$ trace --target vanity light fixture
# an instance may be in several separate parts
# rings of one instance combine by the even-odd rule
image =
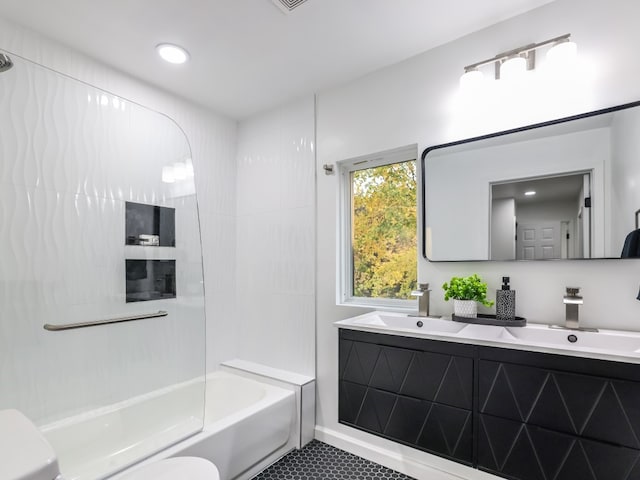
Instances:
[[[548,62],[559,63],[568,62],[573,55],[574,58],[577,49],[576,44],[570,40],[570,33],[541,42],[527,45],[499,54],[492,58],[471,64],[463,68],[464,72],[460,79],[461,87],[466,88],[479,84],[483,78],[483,74],[479,69],[490,64],[494,64],[494,78],[497,80],[502,78],[509,79],[520,76],[527,71],[535,69],[536,63],[536,50],[545,47],[552,46],[547,53]]]
[[[156,45],[156,49],[161,58],[170,63],[175,64],[183,64],[189,59],[189,55],[187,51],[183,48],[179,46],[166,43]]]
[[[536,191],[527,191],[523,194],[526,196],[532,196],[536,195]]]

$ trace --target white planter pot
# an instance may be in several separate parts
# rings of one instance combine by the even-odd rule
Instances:
[[[477,318],[477,302],[474,300],[458,300],[454,299],[454,315],[460,317],[464,317]]]

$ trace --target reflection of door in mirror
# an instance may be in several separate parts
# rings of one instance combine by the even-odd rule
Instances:
[[[586,207],[585,198],[590,198],[590,172],[567,172],[543,178],[532,178],[514,179],[491,185],[490,259],[495,260],[529,260],[571,258],[589,258],[591,233],[590,208]]]
[[[521,260],[529,260],[554,259],[561,258],[561,243],[560,238],[561,222],[541,222],[525,224],[518,224],[516,246],[517,244],[517,252],[516,259]]]

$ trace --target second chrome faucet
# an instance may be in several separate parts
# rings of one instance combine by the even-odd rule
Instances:
[[[583,304],[583,297],[579,295],[580,287],[566,287],[566,292],[563,298],[563,303],[565,306],[565,325],[551,325],[552,328],[562,328],[571,330],[590,331],[598,331],[597,329],[580,327],[579,318],[579,306]]]
[[[430,308],[429,304],[430,300],[430,291],[428,283],[422,283],[418,285],[418,289],[411,292],[411,295],[418,298],[418,317],[428,317]]]

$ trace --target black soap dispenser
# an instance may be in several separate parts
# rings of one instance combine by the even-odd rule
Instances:
[[[511,290],[509,285],[510,279],[509,277],[502,277],[502,281],[503,283],[501,289],[496,291],[496,319],[503,321],[511,321],[515,320],[515,290]]]

